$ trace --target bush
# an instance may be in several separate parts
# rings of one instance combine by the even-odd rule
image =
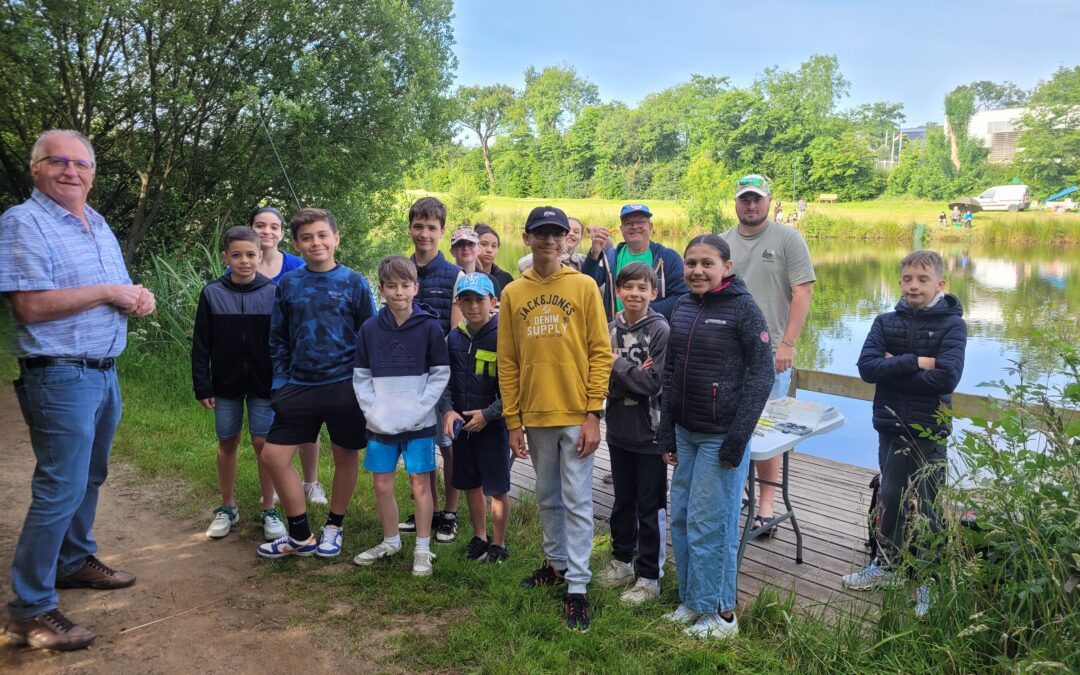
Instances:
[[[925,569],[922,574],[937,580],[938,598],[927,624],[933,640],[949,645],[958,671],[1006,668],[1015,672],[1056,670],[1076,672],[1080,665],[1080,616],[1077,609],[1077,589],[1080,579],[1080,412],[1080,355],[1072,345],[1061,346],[1061,369],[1052,378],[1032,379],[1023,363],[1014,367],[1019,383],[993,382],[1007,394],[1005,402],[993,405],[991,419],[973,419],[974,429],[952,443],[969,472],[965,480],[942,491],[940,503],[951,505],[945,509],[948,525],[931,544],[942,548],[941,562]],[[973,513],[975,526],[962,527],[959,519]]]

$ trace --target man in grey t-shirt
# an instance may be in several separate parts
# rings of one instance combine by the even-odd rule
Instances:
[[[796,229],[767,219],[772,198],[768,180],[758,175],[750,175],[738,180],[735,195],[735,204],[739,225],[721,235],[730,246],[734,272],[743,279],[766,319],[773,351],[776,377],[770,399],[786,396],[789,389],[795,346],[807,317],[814,283],[816,279],[807,245]],[[768,485],[760,485],[759,523],[772,518],[775,488]],[[763,478],[779,482],[781,457],[755,463],[756,472]]]

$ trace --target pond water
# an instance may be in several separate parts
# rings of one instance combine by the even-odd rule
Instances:
[[[1041,334],[1056,332],[1061,340],[1074,344],[1080,343],[1080,247],[944,244],[929,243],[925,247],[941,252],[946,262],[947,289],[963,303],[969,333],[965,370],[958,391],[989,395],[1001,391],[996,387],[979,387],[983,382],[1003,380],[1016,382],[1018,378],[1005,372],[1017,362],[1023,362],[1031,375],[1044,374],[1056,366],[1054,340]],[[899,299],[898,261],[914,247],[900,242],[873,242],[829,240],[809,242],[817,276],[810,316],[799,342],[796,366],[857,376],[856,359],[875,315],[892,308]],[[799,397],[838,405],[848,419],[846,425],[833,433],[803,442],[799,450],[835,460],[877,469],[877,437],[870,424],[870,403],[800,391]],[[506,234],[496,263],[516,275],[516,260],[527,252],[516,235]],[[681,252],[686,240],[661,242]]]

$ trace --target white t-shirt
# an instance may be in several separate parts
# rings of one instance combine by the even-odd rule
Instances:
[[[761,309],[766,319],[770,335],[771,345],[775,351],[783,338],[791,303],[792,287],[817,280],[815,274],[806,242],[795,228],[769,220],[762,230],[755,235],[748,237],[740,234],[737,226],[721,235],[730,245],[734,273],[744,280],[752,296]]]

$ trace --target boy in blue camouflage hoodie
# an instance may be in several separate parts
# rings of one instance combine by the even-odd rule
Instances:
[[[341,553],[343,519],[357,481],[358,451],[366,446],[365,420],[354,395],[351,382],[359,327],[376,313],[372,295],[364,276],[336,262],[334,255],[341,238],[332,213],[323,209],[303,208],[294,215],[290,224],[295,247],[301,252],[307,264],[286,274],[279,283],[271,319],[270,349],[273,366],[271,404],[275,414],[261,459],[270,471],[287,520],[288,535],[259,546],[258,554],[269,559],[291,555],[333,557]],[[335,466],[328,518],[318,542],[310,530],[302,481],[292,462],[300,444],[314,442],[325,422],[331,442]]]

